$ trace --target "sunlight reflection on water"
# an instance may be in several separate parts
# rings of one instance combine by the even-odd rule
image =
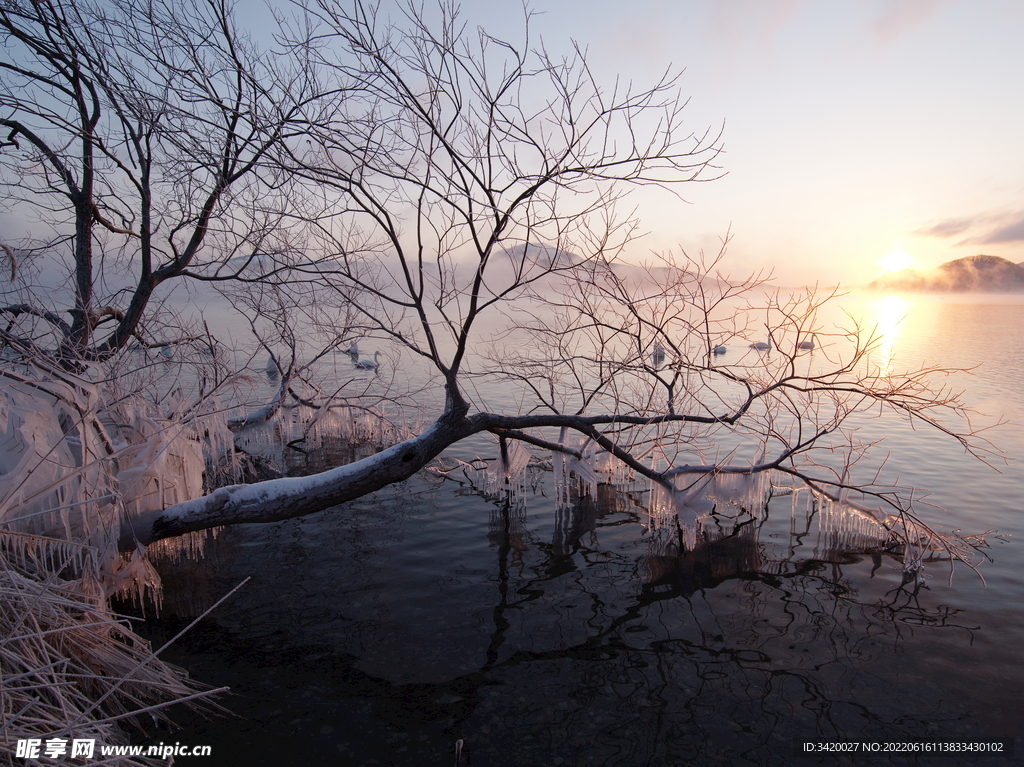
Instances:
[[[869,358],[869,362],[873,362],[878,365],[883,375],[889,375],[893,373],[893,364],[896,351],[896,344],[902,333],[902,327],[912,307],[909,301],[898,296],[888,296],[874,302],[870,305],[873,311],[873,318],[868,319],[869,326],[878,338],[877,352]],[[872,325],[871,319],[875,320]]]

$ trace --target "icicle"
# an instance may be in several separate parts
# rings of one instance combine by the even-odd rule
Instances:
[[[487,496],[494,497],[502,496],[512,503],[520,503],[529,484],[528,469],[531,457],[529,452],[518,440],[506,441],[501,449],[500,460],[495,465],[478,457],[473,467],[467,464],[467,470],[472,473],[471,482]],[[554,464],[556,475],[560,472],[558,462],[556,458]],[[560,487],[556,479],[556,488]]]
[[[771,472],[742,473],[728,472],[719,472],[714,474],[708,492],[719,506],[731,505],[738,511],[744,511],[755,518],[759,518],[767,502],[771,487]]]
[[[567,456],[567,475],[575,474],[578,484],[578,492],[580,496],[596,497],[597,491],[598,477],[591,464],[593,453],[588,453],[584,448],[580,460],[572,456]]]
[[[868,508],[847,499],[834,500],[812,491],[812,495],[818,507],[818,550],[815,556],[828,557],[833,551],[860,550],[867,550],[879,548],[887,544],[892,538],[892,532],[882,523],[886,518],[884,514],[878,510]]]
[[[896,529],[896,537],[904,542],[903,571],[905,578],[918,577],[923,583],[924,576],[920,574],[923,569],[925,556],[932,547],[934,543],[932,535],[914,520],[905,515],[901,515]]]
[[[153,542],[147,548],[148,556],[166,559],[173,562],[179,562],[185,559],[197,560],[202,559],[205,555],[207,544],[211,538],[216,538],[224,528],[216,527],[205,530],[190,532],[178,537]]]
[[[573,495],[580,497],[589,496],[596,499],[598,484],[602,481],[610,481],[615,471],[612,467],[613,457],[590,440],[582,437],[567,443],[564,429],[559,443],[576,450],[581,454],[580,458],[562,453],[552,455],[556,494],[559,504],[571,505]]]
[[[146,555],[146,548],[140,545],[131,554],[121,558],[113,570],[104,571],[104,586],[107,597],[116,595],[125,598],[129,598],[138,605],[143,605],[147,595],[158,612],[162,605],[162,583],[159,575]]]

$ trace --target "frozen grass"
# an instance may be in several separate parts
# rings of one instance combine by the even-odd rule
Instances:
[[[166,707],[180,702],[212,712],[218,707],[207,699],[218,691],[191,681],[183,670],[158,659],[147,641],[135,634],[127,623],[109,610],[95,575],[95,559],[89,549],[38,536],[2,532],[0,541],[0,762],[14,764],[17,739],[40,738],[95,739],[97,745],[127,744],[130,728],[139,727],[144,715],[147,724],[163,719]],[[102,763],[114,765],[167,765],[163,759],[118,757]]]

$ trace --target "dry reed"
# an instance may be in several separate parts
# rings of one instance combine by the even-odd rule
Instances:
[[[148,642],[133,632],[126,621],[108,610],[91,550],[52,539],[16,533],[0,533],[0,761],[14,763],[18,739],[95,739],[97,746],[128,744],[126,725],[139,727],[138,718],[143,715],[160,720],[166,707],[187,699],[187,704],[210,710],[217,707],[206,699],[216,691],[189,680],[185,671],[156,658]],[[168,760],[140,757],[117,757],[102,763],[114,765],[168,765]]]

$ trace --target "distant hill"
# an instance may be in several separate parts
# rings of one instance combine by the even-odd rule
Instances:
[[[976,255],[950,261],[934,269],[920,271],[908,269],[881,277],[869,284],[868,288],[922,292],[948,292],[1011,293],[1024,292],[1024,262],[1017,264],[1001,257],[988,255]]]
[[[524,260],[529,263],[533,263],[545,268],[562,268],[572,266],[580,262],[580,258],[574,254],[551,245],[530,243],[517,245],[504,249],[505,255],[514,263]]]

